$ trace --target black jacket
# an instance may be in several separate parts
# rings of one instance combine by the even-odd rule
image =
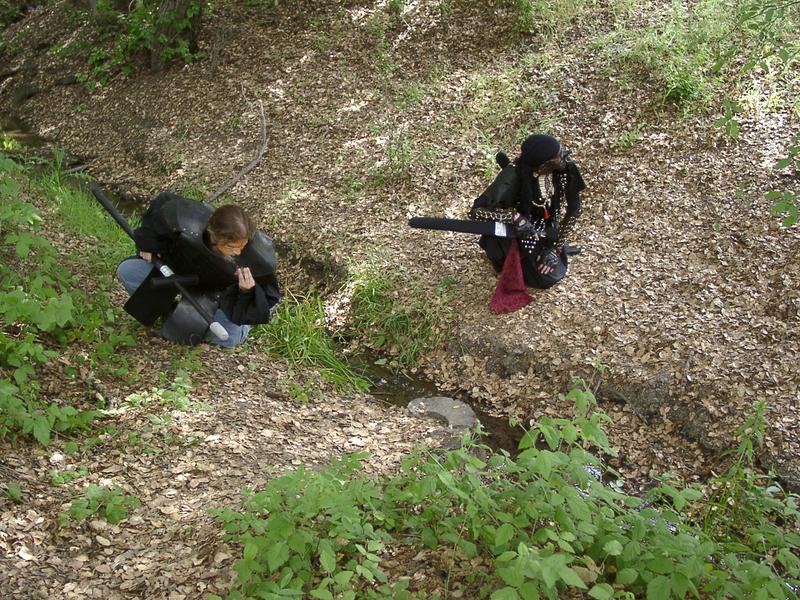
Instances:
[[[154,198],[142,218],[141,226],[134,231],[137,249],[156,254],[179,275],[198,275],[199,281],[195,291],[217,297],[220,308],[232,322],[238,325],[265,323],[269,321],[270,309],[279,302],[281,296],[276,275],[276,258],[271,240],[263,231],[258,231],[235,261],[214,253],[209,247],[208,235],[205,228],[214,209],[208,205],[166,192],[162,192]],[[237,267],[249,267],[256,283],[252,291],[240,292],[235,271]]]

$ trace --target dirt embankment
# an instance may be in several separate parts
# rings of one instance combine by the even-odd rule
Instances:
[[[798,384],[800,269],[797,228],[785,230],[771,214],[762,192],[787,181],[771,167],[798,127],[790,113],[763,113],[745,122],[738,143],[726,141],[710,115],[685,116],[660,106],[651,89],[622,87],[591,44],[592,35],[612,22],[603,15],[574,26],[560,42],[516,35],[510,6],[480,7],[453,3],[445,14],[439,2],[419,2],[395,19],[371,3],[282,3],[270,12],[232,2],[219,4],[200,38],[205,59],[156,74],[117,77],[91,94],[67,76],[86,67],[80,45],[90,33],[86,27],[64,27],[61,9],[44,9],[10,28],[2,59],[20,70],[0,83],[0,105],[89,163],[89,171],[103,182],[143,198],[164,187],[201,194],[218,186],[248,161],[258,144],[259,102],[266,110],[271,145],[261,165],[232,189],[231,198],[249,208],[285,249],[284,275],[289,286],[307,281],[298,267],[300,258],[341,273],[376,247],[423,287],[407,294],[427,293],[446,276],[456,279],[457,291],[450,307],[454,331],[443,349],[425,358],[424,370],[445,389],[464,389],[499,413],[528,418],[569,409],[555,398],[574,374],[590,374],[598,364],[607,372],[599,392],[617,421],[612,435],[623,456],[619,467],[625,476],[648,477],[669,468],[697,478],[708,472],[707,453],[728,446],[731,432],[758,399],[770,403],[768,457],[791,477],[800,456]],[[572,149],[589,185],[575,241],[585,247],[562,284],[546,292],[533,292],[535,302],[518,313],[495,317],[487,307],[496,278],[470,236],[408,230],[405,219],[414,214],[461,216],[492,174],[491,156],[501,148],[513,153],[525,131],[550,130]],[[638,132],[629,148],[618,142],[630,132]]]

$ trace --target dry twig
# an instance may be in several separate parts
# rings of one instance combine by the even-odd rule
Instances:
[[[255,168],[261,160],[266,150],[268,143],[266,128],[266,120],[263,107],[263,103],[259,101],[260,112],[261,116],[261,145],[254,159],[247,165],[236,175],[222,186],[215,192],[204,199],[203,203],[211,203],[227,191],[245,175]]]

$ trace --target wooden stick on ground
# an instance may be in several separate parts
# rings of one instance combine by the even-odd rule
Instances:
[[[254,159],[237,174],[216,191],[203,200],[204,203],[211,203],[227,191],[245,175],[255,168],[261,160],[266,150],[268,143],[266,128],[266,121],[263,107],[263,103],[259,101],[261,120],[261,145]]]

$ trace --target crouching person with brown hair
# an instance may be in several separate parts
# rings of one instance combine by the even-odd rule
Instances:
[[[131,296],[125,306],[126,310],[143,324],[152,325],[160,316],[163,320],[160,335],[166,339],[192,345],[204,341],[226,347],[234,347],[244,341],[253,325],[267,323],[281,296],[276,274],[276,258],[271,239],[265,232],[256,229],[246,212],[234,204],[217,208],[164,191],[154,198],[142,218],[141,226],[134,231],[137,255],[122,261],[117,270],[117,276]],[[153,266],[162,262],[167,268]],[[175,301],[181,291],[181,301]]]

